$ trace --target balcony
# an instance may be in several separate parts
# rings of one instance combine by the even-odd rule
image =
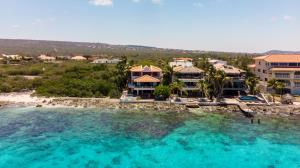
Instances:
[[[300,75],[294,75],[295,80],[296,79],[300,79]]]
[[[275,78],[280,79],[290,79],[290,75],[275,75]]]
[[[155,90],[155,87],[159,86],[155,84],[150,84],[150,83],[146,85],[147,84],[140,85],[142,84],[131,83],[129,85],[128,83],[128,88],[130,88],[136,90]]]

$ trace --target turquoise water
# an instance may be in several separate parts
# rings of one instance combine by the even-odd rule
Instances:
[[[157,168],[161,167],[174,168],[213,167],[232,168],[300,168],[300,121],[294,121],[263,119],[261,125],[250,124],[249,120],[238,115],[207,114],[203,115],[164,113],[131,113],[127,111],[111,110],[51,109],[22,108],[9,108],[0,110],[0,168],[49,168],[54,167],[71,168],[82,167],[93,168],[97,167],[104,168],[120,167],[145,168]]]

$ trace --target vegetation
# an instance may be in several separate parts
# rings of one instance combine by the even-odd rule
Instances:
[[[177,96],[183,87],[184,85],[184,83],[180,81],[176,81],[170,84],[170,89],[172,94],[177,94]]]
[[[154,93],[155,96],[157,100],[167,100],[165,99],[169,98],[170,94],[171,94],[169,86],[160,85],[156,87]]]
[[[283,89],[285,88],[285,84],[283,82],[273,79],[271,80],[269,80],[267,84],[268,87],[272,88],[275,92],[276,93],[280,93],[281,97],[283,93]],[[275,96],[276,95],[272,94],[273,99],[273,103],[275,100]]]
[[[6,65],[0,66],[1,75],[0,92],[15,92],[25,90],[29,90],[36,89],[36,93],[39,95],[48,96],[58,96],[81,97],[101,97],[106,96],[115,97],[119,97],[121,93],[118,88],[118,84],[121,78],[116,78],[118,75],[118,73],[115,66],[99,65],[95,65],[86,63],[72,62],[68,62],[60,64],[43,64],[39,63],[37,64],[15,65]],[[37,78],[31,79],[26,78],[26,75],[39,75]],[[35,70],[40,73],[32,73],[32,69]]]
[[[216,99],[214,100],[218,101],[221,99],[223,94],[224,86],[226,83],[230,82],[230,78],[226,76],[225,72],[221,70],[217,70],[212,66],[210,66],[207,71],[205,76],[204,81],[199,83],[198,86],[200,90],[204,91],[205,96],[207,97],[211,100]]]
[[[259,82],[259,80],[255,77],[248,77],[246,80],[246,85],[248,86],[250,94],[254,95],[258,93],[259,93],[259,88],[257,86]]]
[[[114,74],[116,79],[116,83],[119,91],[121,91],[125,88],[127,88],[127,82],[130,69],[131,65],[128,63],[127,58],[128,57],[123,56],[121,60],[122,61],[118,63],[116,67],[116,73]]]

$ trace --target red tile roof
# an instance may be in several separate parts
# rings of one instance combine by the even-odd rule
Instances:
[[[151,83],[158,82],[156,83],[160,82],[160,80],[151,76],[147,75],[144,75],[144,76],[134,79],[134,82],[143,83]]]
[[[259,57],[254,58],[254,59],[259,60],[259,59],[264,60],[268,62],[278,62],[295,63],[300,63],[300,55],[298,54],[275,54],[271,55],[267,55]]]

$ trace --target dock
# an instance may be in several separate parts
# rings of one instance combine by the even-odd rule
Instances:
[[[253,116],[257,113],[255,112],[248,107],[246,103],[241,102],[237,104],[240,109],[246,116],[251,117],[255,117]]]

